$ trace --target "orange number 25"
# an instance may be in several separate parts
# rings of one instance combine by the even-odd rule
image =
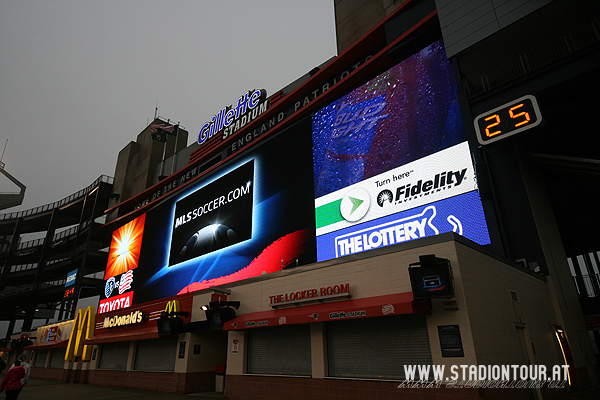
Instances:
[[[517,110],[523,106],[525,104],[522,103],[510,108],[509,111],[510,118],[514,119],[522,117],[525,119],[515,125],[515,128],[523,125],[528,123],[531,119],[528,112],[523,111],[519,113],[515,114],[515,110]]]
[[[489,129],[500,124],[500,118],[498,114],[495,114],[485,118],[485,121],[495,120],[496,121],[490,124],[485,128],[485,132],[487,137],[491,137],[501,133],[501,131],[499,130],[492,132]]]

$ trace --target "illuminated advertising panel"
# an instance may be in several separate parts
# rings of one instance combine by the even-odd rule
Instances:
[[[438,41],[327,106],[313,115],[313,159],[317,248],[317,259],[321,261],[445,232],[454,231],[480,244],[490,243],[481,203],[478,196],[475,175],[460,113],[452,67],[446,57],[442,41]]]
[[[133,269],[137,268],[140,254],[145,221],[145,214],[144,214],[113,232],[109,254],[109,258],[104,278],[105,280]]]
[[[76,280],[77,274],[78,269],[75,269],[67,274],[67,276],[65,284],[65,288],[67,288],[69,286],[74,285]]]
[[[146,213],[121,227],[113,232],[111,244],[109,251],[109,256],[104,278],[105,282],[104,291],[101,297],[98,308],[98,314],[119,309],[130,307],[133,303],[133,293],[132,286],[134,279],[134,270],[138,268],[146,217]]]
[[[172,232],[169,265],[174,265],[235,244],[251,238],[252,232],[252,213],[253,197],[254,163],[250,161],[211,183],[205,187],[176,202],[174,226]]]
[[[74,295],[75,291],[75,289],[74,285],[76,281],[78,269],[75,269],[67,274],[67,276],[65,284],[65,289],[64,293],[63,298],[69,298]]]
[[[129,307],[133,304],[133,290],[132,290],[134,271],[130,270],[122,274],[108,278],[105,282],[104,292],[99,303],[98,310],[98,314]]]
[[[135,304],[172,296],[277,271],[300,264],[316,261],[311,148],[311,122],[308,118],[244,154],[203,179],[180,190],[168,200],[150,210],[146,214],[138,268],[134,270],[132,289],[135,293]],[[113,290],[107,310],[129,301]],[[285,149],[294,148],[293,154]]]

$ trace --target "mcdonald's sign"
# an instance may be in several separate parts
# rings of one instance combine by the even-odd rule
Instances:
[[[171,300],[166,303],[165,311],[161,313],[161,318],[163,319],[168,318],[172,318],[176,317],[181,316],[187,317],[190,313],[186,311],[181,311],[181,308],[179,300]]]
[[[161,317],[157,320],[157,324],[159,335],[167,335],[176,334],[184,332],[184,326],[183,321],[179,317],[180,315],[187,316],[189,312],[184,312],[180,311],[180,304],[179,300],[172,300],[166,303],[165,311],[161,313]]]
[[[75,318],[65,354],[65,361],[72,361],[74,357],[82,357],[82,361],[90,361],[92,352],[92,345],[83,345],[83,340],[94,336],[95,318],[96,312],[94,306],[88,306],[85,312],[81,309],[78,310]]]
[[[173,315],[178,315],[174,313],[176,313],[180,312],[180,304],[179,300],[172,300],[168,301],[165,308],[165,312],[168,316]]]

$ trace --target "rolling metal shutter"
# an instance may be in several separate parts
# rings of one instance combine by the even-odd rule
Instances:
[[[52,348],[51,358],[49,367],[54,368],[63,368],[65,360],[64,360],[66,352],[66,348],[54,348],[53,350]]]
[[[273,327],[249,329],[248,334],[248,373],[257,374],[311,376],[312,370],[311,363],[310,326],[305,324],[298,325],[288,325]]]
[[[36,353],[34,362],[33,366],[35,367],[39,367],[43,368],[45,367],[48,354],[48,349],[44,349],[46,350],[37,350]]]
[[[394,316],[327,322],[327,340],[329,367],[329,376],[337,377],[388,379],[400,380],[404,379],[404,365],[432,365],[432,360],[425,316],[415,314]]]
[[[137,347],[134,368],[135,370],[156,371],[174,371],[174,368],[177,355],[177,349],[178,337],[166,337],[164,338],[145,340],[141,340],[137,342]]]
[[[126,341],[127,342],[122,342],[106,343],[102,344],[98,369],[121,370],[126,370],[127,362],[129,352],[130,342]]]

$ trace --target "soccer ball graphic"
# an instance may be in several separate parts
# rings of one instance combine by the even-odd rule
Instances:
[[[182,248],[179,254],[179,260],[183,261],[200,256],[236,243],[238,240],[238,236],[232,229],[225,225],[219,224],[214,224],[205,227],[194,233]]]

